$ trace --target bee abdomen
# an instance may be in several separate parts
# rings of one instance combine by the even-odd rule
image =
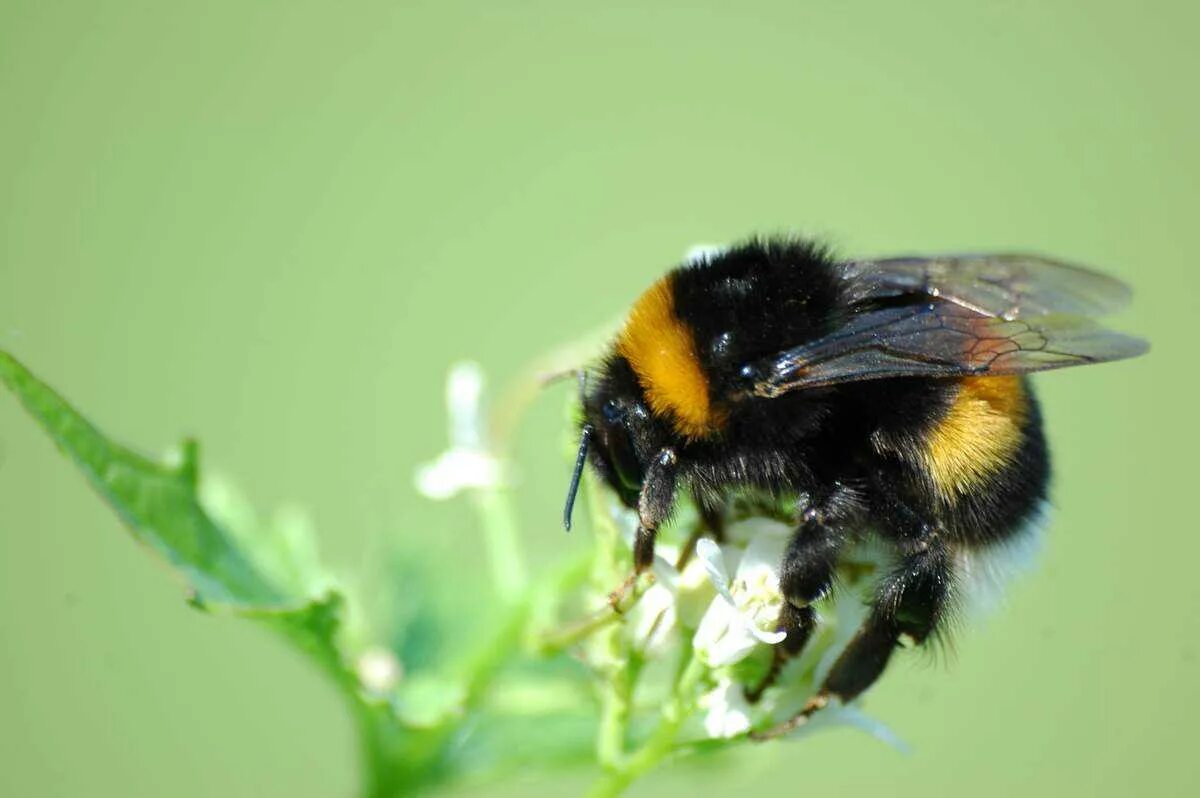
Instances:
[[[923,457],[934,503],[940,507],[944,521],[961,543],[973,547],[1011,540],[1044,510],[1050,474],[1050,461],[1042,428],[1040,411],[1025,377],[987,377],[964,379],[951,406],[925,439]]]
[[[1005,539],[1034,515],[1046,495],[1049,476],[1049,462],[1038,405],[1025,378],[1017,376],[968,377],[951,382],[937,381],[928,384],[937,391],[912,393],[900,413],[911,421],[875,433],[871,440],[877,453],[900,459],[913,479],[905,483],[909,501],[947,528],[957,541],[970,545]],[[929,407],[931,414],[916,430],[912,425],[914,402]]]
[[[1029,427],[1030,403],[1025,382],[1020,376],[968,377],[960,381],[954,398],[943,416],[928,432],[920,451],[920,458],[935,491],[943,501],[952,504],[960,497],[985,487],[992,478],[1014,464]]]

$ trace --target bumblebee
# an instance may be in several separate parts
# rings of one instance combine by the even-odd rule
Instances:
[[[1122,359],[1146,352],[1145,341],[1103,328],[1091,320],[1126,305],[1131,292],[1123,283],[1091,270],[1032,255],[993,254],[838,261],[821,245],[798,239],[752,240],[676,267],[640,296],[601,365],[583,380],[581,442],[563,517],[568,530],[579,478],[586,462],[639,517],[633,555],[635,574],[652,565],[656,533],[684,491],[692,497],[710,533],[719,538],[724,518],[738,493],[765,494],[794,508],[794,531],[780,567],[780,588],[785,600],[777,628],[784,632],[768,682],[747,691],[752,700],[806,644],[818,621],[812,604],[830,591],[839,560],[852,544],[872,536],[894,555],[894,565],[879,578],[865,620],[803,710],[769,735],[795,727],[833,700],[850,701],[874,683],[901,642],[926,643],[942,629],[953,605],[961,555],[987,555],[1028,534],[1046,499],[1050,465],[1039,408],[1026,373]]]

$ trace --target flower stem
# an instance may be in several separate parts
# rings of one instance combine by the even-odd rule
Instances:
[[[670,697],[663,709],[662,718],[651,736],[630,756],[618,767],[610,769],[593,787],[588,798],[613,798],[622,794],[635,780],[649,771],[674,751],[679,730],[691,711],[695,701],[695,692],[706,671],[705,666],[694,654],[689,654],[689,658],[680,671]]]
[[[511,497],[504,488],[488,488],[473,492],[473,505],[482,528],[494,585],[502,602],[509,604],[516,602],[524,593],[528,584],[528,577],[520,550],[517,520]]]
[[[570,622],[562,627],[544,632],[535,641],[535,650],[542,655],[553,655],[565,650],[622,619],[637,603],[645,592],[654,582],[653,575],[649,574],[632,581],[624,592],[611,594],[609,603],[587,615]],[[618,646],[607,652],[614,658],[624,658],[626,653]]]
[[[610,624],[614,623],[622,616],[606,607],[582,618],[574,621],[563,627],[545,633],[535,641],[535,649],[540,655],[547,656],[558,654],[581,642]]]
[[[625,658],[619,629],[609,628],[600,642],[601,646],[609,651],[609,661],[601,698],[602,706],[596,749],[598,762],[606,769],[617,770],[624,766],[626,741],[631,714],[633,693],[640,668]]]

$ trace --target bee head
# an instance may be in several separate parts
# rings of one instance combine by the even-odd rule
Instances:
[[[636,507],[647,463],[661,448],[668,434],[663,424],[652,415],[632,369],[623,358],[617,357],[606,363],[591,385],[583,386],[582,406],[583,414],[578,455],[564,511],[564,525],[569,531],[571,512],[584,464],[590,460],[595,470],[611,487],[627,506]]]

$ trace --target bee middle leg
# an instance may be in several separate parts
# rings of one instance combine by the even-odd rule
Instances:
[[[720,543],[725,541],[725,508],[721,505],[706,501],[704,497],[693,493],[693,500],[699,515],[698,523],[694,526],[680,551],[675,565],[677,570],[683,570],[694,554],[698,540],[707,533],[711,535],[716,542]]]
[[[846,531],[841,525],[830,520],[820,511],[810,509],[805,511],[800,526],[793,535],[784,553],[780,577],[780,588],[785,601],[775,628],[786,633],[785,639],[773,647],[772,662],[768,672],[759,683],[745,691],[746,699],[754,703],[776,681],[784,665],[803,650],[816,625],[816,614],[811,604],[826,594],[831,587],[838,560],[847,539]]]
[[[757,739],[767,739],[784,734],[798,727],[835,698],[845,702],[852,700],[873,684],[883,672],[892,654],[904,637],[909,637],[917,644],[925,643],[936,630],[946,611],[953,579],[953,560],[949,546],[935,534],[906,543],[903,555],[895,569],[881,580],[867,618],[833,665],[820,688],[797,715],[772,729],[752,735]]]

